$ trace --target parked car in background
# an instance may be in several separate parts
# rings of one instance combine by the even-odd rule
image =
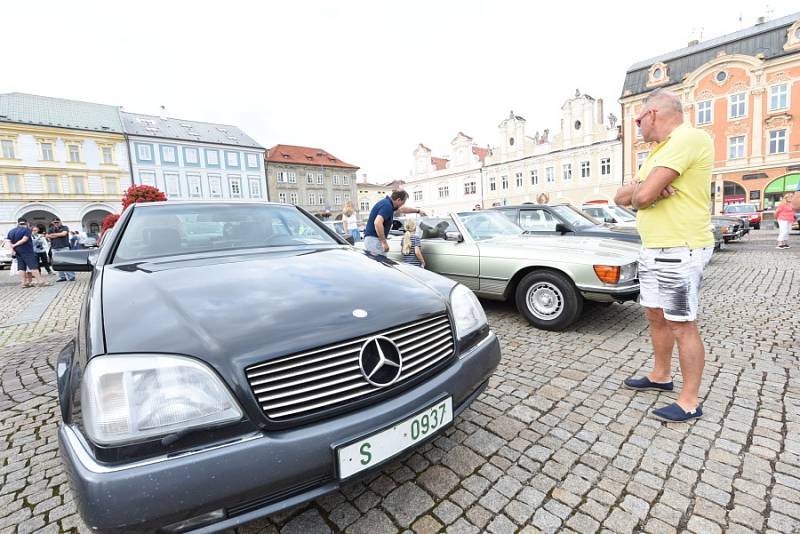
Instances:
[[[509,220],[501,210],[483,210],[456,214],[441,218],[424,218],[421,222],[421,247],[426,260],[426,268],[459,282],[473,290],[479,297],[498,300],[513,300],[521,314],[536,327],[549,330],[565,330],[580,316],[585,301],[611,303],[637,299],[639,291],[637,264],[639,244],[606,238],[530,234]],[[402,261],[399,236],[389,236],[390,258]]]
[[[323,224],[335,232],[341,237],[349,243],[353,245],[353,238],[349,233],[345,233],[343,223],[340,221],[323,221]]]
[[[758,230],[760,227],[762,220],[762,215],[755,204],[728,204],[723,207],[723,214],[725,215],[738,217],[748,222],[748,227]]]
[[[12,261],[12,250],[8,242],[4,237],[0,236],[0,268],[10,268]]]
[[[423,269],[375,258],[353,248],[321,222],[296,206],[262,203],[207,203],[156,202],[131,204],[98,249],[54,253],[55,270],[85,271],[90,274],[75,338],[61,351],[55,368],[61,419],[58,429],[59,447],[80,513],[91,532],[220,532],[337,490],[346,480],[371,471],[405,451],[438,436],[484,389],[500,358],[499,344],[476,297],[467,287]]]
[[[531,235],[570,235],[580,237],[601,237],[636,243],[640,243],[640,238],[635,229],[625,228],[608,227],[598,220],[568,204],[541,205],[537,204],[522,204],[524,205],[494,207],[492,211],[498,211]]]
[[[612,225],[619,228],[636,228],[636,214],[621,206],[610,204],[586,204],[581,207],[582,211],[596,219]]]
[[[740,239],[746,234],[745,229],[745,223],[740,217],[716,216],[712,216],[711,219],[714,226],[719,229],[724,243],[728,243],[734,240]]]

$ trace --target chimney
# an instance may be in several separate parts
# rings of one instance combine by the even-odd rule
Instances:
[[[604,125],[603,99],[598,97],[597,102],[597,123],[602,125],[603,123]]]
[[[160,107],[160,111],[159,116],[161,120],[165,120],[167,119],[165,107],[166,106],[162,105]]]
[[[698,39],[694,39],[690,41],[689,41],[687,46],[689,47],[694,46],[700,43]]]
[[[765,23],[766,19],[766,17],[764,16],[759,16],[757,19],[756,25],[760,25]]]

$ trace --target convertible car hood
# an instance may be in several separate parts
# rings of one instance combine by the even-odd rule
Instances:
[[[636,261],[640,245],[633,243],[612,239],[569,235],[565,236],[540,236],[526,235],[518,237],[497,238],[480,242],[481,254],[508,258],[528,257],[533,254],[537,257],[558,259],[566,261],[586,262],[586,258],[591,258],[590,264],[605,261],[611,264],[624,264]]]
[[[317,347],[372,333],[446,310],[446,296],[391,263],[382,263],[352,249],[332,248],[316,250],[281,250],[207,258],[188,258],[174,257],[133,266],[107,266],[103,273],[103,308],[105,339],[109,353],[150,352],[185,354],[200,357],[216,365],[248,365],[268,357]],[[363,309],[369,315],[365,318],[354,318],[354,309]]]

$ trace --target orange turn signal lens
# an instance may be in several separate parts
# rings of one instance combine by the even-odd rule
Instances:
[[[618,284],[620,277],[620,266],[594,265],[593,267],[596,274],[601,281],[608,284]]]

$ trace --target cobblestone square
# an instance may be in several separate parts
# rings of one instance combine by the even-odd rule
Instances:
[[[700,321],[707,352],[702,394],[705,415],[690,424],[665,424],[649,416],[650,409],[673,401],[675,393],[635,392],[620,388],[623,379],[648,371],[651,354],[643,313],[636,303],[589,308],[580,321],[566,332],[547,332],[531,328],[510,304],[484,302],[491,326],[501,340],[503,359],[486,392],[437,439],[403,456],[375,474],[348,482],[342,490],[300,507],[239,528],[239,533],[313,533],[338,532],[374,534],[410,531],[424,533],[644,532],[657,533],[684,532],[800,532],[800,244],[789,250],[774,250],[775,231],[761,230],[717,253],[705,274]],[[58,351],[72,335],[87,277],[65,284],[50,297],[42,294],[49,289],[20,289],[4,270],[0,274],[0,325],[0,355],[0,532],[90,532],[78,517],[57,450],[56,427],[58,422],[54,364]],[[37,322],[9,324],[40,298],[53,298]],[[676,354],[674,376],[680,388]]]

